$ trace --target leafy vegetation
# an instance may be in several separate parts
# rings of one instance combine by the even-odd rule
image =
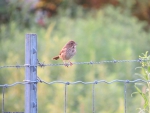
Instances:
[[[138,93],[136,94],[140,94],[140,96],[141,96],[143,100],[142,99],[143,103],[142,101],[143,108],[139,108],[139,111],[143,113],[149,113],[150,111],[150,83],[148,82],[146,83],[139,83],[141,84],[137,83],[136,82],[135,87],[137,91],[138,92],[134,92],[133,94]],[[150,61],[150,56],[148,55],[148,51],[144,54],[142,55],[144,56],[138,56],[141,58],[139,59],[146,60],[148,61],[142,62],[141,70],[142,68],[142,75],[139,76],[144,80],[148,81],[150,80],[149,76],[150,72],[150,63],[149,59]]]

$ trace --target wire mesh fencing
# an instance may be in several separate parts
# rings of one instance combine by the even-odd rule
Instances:
[[[68,89],[67,89],[69,85],[83,84],[84,85],[91,84],[92,86],[92,103],[91,110],[92,108],[92,113],[96,113],[97,112],[95,108],[95,100],[96,102],[95,95],[96,93],[95,86],[102,83],[109,84],[118,83],[122,83],[124,86],[123,91],[124,89],[124,113],[127,113],[127,84],[134,83],[146,83],[150,82],[150,81],[145,80],[141,79],[131,80],[114,80],[110,81],[102,80],[97,80],[88,82],[80,81],[68,82],[70,81],[56,81],[48,82],[41,79],[37,77],[37,79],[36,81],[24,80],[20,82],[15,82],[12,84],[6,84],[0,85],[0,86],[2,89],[2,113],[6,113],[4,112],[5,104],[5,89],[11,87],[18,85],[35,84],[36,82],[36,84],[40,83],[48,85],[57,84],[65,85],[64,86],[64,113],[67,113],[67,97],[68,99],[67,93]],[[94,61],[86,62],[76,62],[72,64],[77,65],[92,65],[96,64],[111,63],[117,63],[134,62],[138,62],[143,63],[141,62],[145,62],[148,60],[144,60],[139,59],[135,60],[114,60],[108,61],[92,62]],[[37,65],[31,65],[27,64],[21,65],[12,65],[0,66],[0,69],[9,68],[18,68],[33,67],[31,66],[38,67],[55,66],[62,66],[65,64],[48,64],[40,63],[38,60]]]
[[[127,113],[127,103],[126,105],[127,97],[127,84],[134,83],[146,83],[150,82],[150,81],[148,81],[140,79],[135,79],[137,80],[114,80],[109,82],[105,80],[97,80],[90,82],[77,81],[73,82],[57,81],[48,82],[41,80],[34,81],[30,81],[16,82],[12,84],[8,84],[0,85],[0,86],[3,90],[2,91],[2,113],[6,113],[4,111],[5,106],[4,102],[5,104],[5,89],[11,87],[15,86],[16,85],[21,85],[30,84],[37,83],[41,83],[49,85],[56,84],[60,84],[64,85],[64,113],[67,113],[67,89],[68,85],[72,85],[81,84],[86,85],[91,84],[92,86],[92,105],[91,110],[92,108],[92,113],[96,113],[95,106],[95,91],[96,93],[95,88],[95,86],[99,84],[103,83],[107,84],[120,83],[124,84],[124,113]]]

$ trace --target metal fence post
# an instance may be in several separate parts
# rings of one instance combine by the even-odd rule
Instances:
[[[26,34],[25,43],[25,65],[27,65],[25,69],[25,80],[28,81],[37,81],[37,65],[36,67],[37,63],[37,35],[35,34]],[[37,84],[36,82],[34,83],[29,83],[25,85],[25,113],[37,113]]]

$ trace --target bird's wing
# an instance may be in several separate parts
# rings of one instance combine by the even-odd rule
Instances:
[[[62,48],[62,50],[61,50],[59,55],[61,55],[61,54],[66,52],[67,48]]]

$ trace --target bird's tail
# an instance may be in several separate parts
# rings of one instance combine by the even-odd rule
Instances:
[[[59,56],[57,56],[52,59],[54,60],[58,60],[59,58]]]

